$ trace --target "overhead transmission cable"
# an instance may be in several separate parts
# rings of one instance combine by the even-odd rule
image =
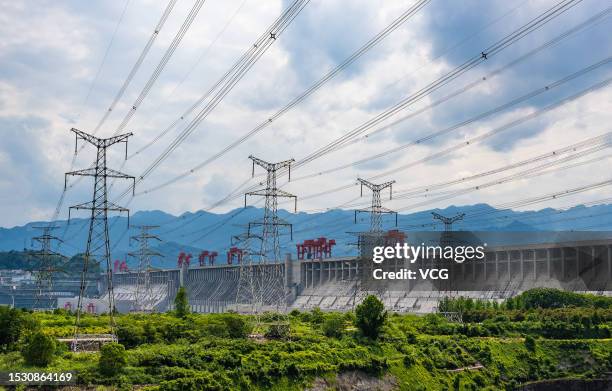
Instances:
[[[612,132],[608,132],[601,135],[597,136],[542,154],[510,164],[481,172],[468,176],[463,176],[459,178],[411,188],[405,192],[398,189],[393,191],[393,200],[430,196],[432,192],[456,185],[493,175],[516,169],[522,167],[552,159],[558,159],[547,163],[554,164],[558,164],[563,155],[573,152],[583,153],[587,154],[596,152],[605,148],[609,148],[612,143]],[[332,208],[328,208],[322,209],[322,211],[337,208],[344,206],[353,207],[357,207],[362,206],[362,203],[354,204],[350,204],[354,199],[342,205]],[[453,194],[452,190],[445,194]],[[575,156],[576,159],[581,156]]]
[[[281,16],[273,26],[254,44],[250,54],[228,78],[222,84],[217,91],[195,117],[158,157],[137,177],[136,183],[140,182],[153,172],[197,127],[208,115],[214,109],[242,78],[246,73],[284,31],[310,0],[296,0]],[[129,194],[132,189],[128,189],[118,197],[121,198]]]
[[[476,56],[417,92],[412,94],[395,105],[366,122],[342,137],[296,163],[298,169],[301,161],[307,163],[319,158],[337,149],[349,141],[353,136],[368,130],[381,122],[400,108],[405,108],[429,94],[460,75],[467,70],[466,65],[472,67],[490,55],[482,56],[488,52],[482,51],[480,56]],[[545,24],[577,4],[572,1],[562,1],[524,25],[489,47],[492,54],[498,53],[524,36],[540,28]],[[533,55],[542,50],[555,44],[580,30],[601,20],[611,12],[612,6],[570,29],[544,44],[520,57],[507,65],[506,69],[517,64],[526,58]],[[346,189],[353,185],[332,189],[330,192]],[[501,72],[502,68],[494,72]],[[328,194],[327,191],[320,194]],[[321,149],[325,151],[320,154]],[[455,93],[449,96],[456,96]],[[279,175],[284,174],[280,171]]]
[[[595,23],[602,22],[603,18],[608,16],[612,8],[611,6],[603,11],[591,17],[585,21],[579,24],[568,30],[551,40],[542,45],[537,48],[530,51],[524,55],[513,61],[505,67],[497,70],[492,73],[495,74],[500,72],[505,69],[518,63],[528,57],[535,54],[540,51],[557,43],[571,35],[585,28],[586,27],[591,26]],[[344,205],[351,202],[344,203]]]
[[[149,52],[170,14],[177,1],[178,0],[170,0],[148,41],[128,74],[122,85],[116,94],[108,108],[93,130],[92,134],[96,134],[106,121],[113,110],[127,89]]]
[[[224,33],[244,6],[247,0],[243,0],[240,4],[234,11],[225,23],[222,28],[210,42],[202,52],[194,63],[190,67],[177,84],[174,85],[168,96],[172,97],[190,76],[201,62],[215,45],[219,39]],[[164,133],[153,139],[142,147],[138,149],[133,153],[128,156],[127,160],[128,160],[142,152],[165,134]],[[161,103],[153,112],[158,113],[165,104],[166,103]]]
[[[109,55],[111,49],[113,45],[120,26],[124,19],[127,9],[132,0],[126,0],[124,6],[118,19],[113,32],[110,40],[103,55],[100,65],[98,67],[94,77],[90,84],[86,95],[82,106],[87,106],[88,102],[98,81],[103,68]],[[80,117],[80,113],[76,116],[75,120],[78,120]]]
[[[114,135],[116,135],[123,131],[140,106],[141,104],[148,94],[170,59],[180,44],[186,33],[189,29],[205,2],[205,0],[196,0],[188,15],[174,37],[163,56],[154,70],[149,79],[132,105],[128,112],[115,130]]]
[[[201,169],[219,158],[246,141],[251,137],[261,131],[294,107],[310,96],[322,86],[376,45],[414,15],[431,1],[429,0],[419,0],[412,6],[377,34],[341,63],[322,77],[302,93],[254,128],[218,152],[192,168],[161,184],[146,190],[139,194],[149,193],[167,186]],[[193,110],[189,109],[181,118],[181,119]],[[167,131],[172,127],[167,127]]]
[[[108,116],[127,88],[141,65],[162,28],[171,12],[177,0],[170,0],[147,43],[140,54],[136,62],[132,67],[128,75],[124,81],[113,102],[100,121],[92,134],[96,133],[106,120]],[[87,102],[94,86],[98,79],[102,68],[107,59],[110,48],[114,41],[119,26],[123,19],[130,0],[128,0],[123,10],[102,60],[101,64],[87,94],[86,102]],[[64,187],[57,204],[51,221],[57,220],[65,199],[66,192],[84,177],[80,177],[73,183]],[[71,171],[75,165],[78,152],[84,148],[82,145],[79,150],[74,153],[69,171]]]
[[[295,164],[296,169],[303,166],[316,159],[331,152],[336,148],[348,142],[355,137],[394,115],[405,108],[427,96],[471,69],[502,51],[531,33],[539,29],[554,19],[580,3],[583,0],[563,0],[541,14],[513,32],[488,47],[476,55],[470,58],[454,69],[423,88],[412,94],[398,103],[323,147],[299,160]]]
[[[518,104],[544,93],[581,75],[581,73],[570,75],[566,79],[562,79],[556,82],[516,98],[502,105],[457,124],[407,143],[373,155],[359,159],[355,161],[330,168],[314,173],[292,178],[292,181],[297,181],[339,171],[365,163],[371,160],[389,156],[389,155],[403,150],[411,146],[419,145],[441,135],[444,135],[457,129],[490,116],[498,113]],[[608,15],[612,12],[612,7],[610,7],[603,12],[597,15],[597,18],[591,18],[587,21],[571,29],[513,61],[481,78],[457,90],[435,102],[405,116],[366,135],[365,138],[396,125],[407,119],[412,118],[473,88],[478,85],[523,61],[534,54],[556,43],[596,20]],[[603,60],[601,64],[593,64],[592,66],[596,68],[611,61],[609,57]],[[579,72],[587,72],[590,70],[586,69]]]
[[[136,183],[140,182],[162,162],[195,128],[214,108],[257,61],[288,26],[307,4],[310,0],[295,0],[259,38],[253,45],[216,85],[221,86],[218,90],[196,117],[183,131],[149,167],[136,179]],[[134,188],[135,184],[119,194],[118,199],[120,199],[131,194]],[[134,200],[133,196],[126,202],[126,207]],[[123,237],[127,233],[127,229],[122,236]]]
[[[441,150],[409,163],[404,164],[366,178],[368,180],[376,180],[404,170],[450,154],[478,143],[539,116],[578,99],[592,92],[608,86],[612,78],[608,78],[586,88],[572,95],[565,98],[512,121],[464,141]],[[353,183],[328,190],[308,195],[301,197],[302,200],[314,198],[354,187]]]

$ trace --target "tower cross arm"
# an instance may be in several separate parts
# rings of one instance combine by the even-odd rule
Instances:
[[[71,131],[75,133],[77,144],[79,139],[85,140],[97,148],[105,148],[117,143],[123,142],[127,143],[128,138],[134,134],[131,132],[119,135],[113,136],[112,137],[103,139],[87,133],[75,128],[71,128]],[[75,145],[75,153],[77,149],[76,142]],[[127,154],[127,147],[126,152]]]
[[[252,160],[254,165],[256,164],[267,170],[277,170],[286,167],[290,166],[291,164],[295,162],[295,159],[289,159],[284,161],[273,163],[267,162],[252,155],[251,154],[248,158]]]
[[[379,191],[388,187],[389,187],[397,181],[394,180],[390,181],[382,183],[383,184],[375,184],[367,180],[361,178],[357,178],[357,179],[363,187],[364,186],[365,186],[373,191]]]

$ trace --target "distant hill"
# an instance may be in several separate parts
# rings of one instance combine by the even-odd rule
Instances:
[[[166,267],[176,265],[176,255],[181,251],[192,253],[197,263],[197,253],[204,249],[218,252],[221,259],[225,257],[225,253],[232,244],[231,238],[244,232],[247,223],[262,217],[263,209],[249,207],[218,214],[201,211],[175,216],[158,210],[137,212],[130,218],[130,225],[160,225],[156,232],[163,241],[153,247],[166,257],[153,260],[153,267]],[[501,231],[520,231],[525,232],[582,230],[586,228],[601,231],[612,230],[612,205],[579,206],[563,212],[549,208],[537,211],[526,211],[498,210],[486,204],[463,206],[450,206],[444,209],[434,209],[439,213],[449,216],[461,213],[467,214],[464,220],[453,227],[458,230]],[[283,210],[278,213],[282,218],[293,224],[293,241],[287,230],[280,230],[284,233],[281,239],[282,252],[295,252],[295,244],[307,239],[321,237],[334,238],[338,244],[334,249],[334,255],[356,254],[354,232],[364,231],[369,229],[369,216],[363,213],[355,225],[353,211],[336,209],[320,213],[290,213]],[[74,218],[68,226],[65,220],[55,224],[60,228],[53,232],[65,241],[59,246],[54,245],[54,249],[68,256],[83,252],[87,237],[87,220]],[[127,257],[127,253],[136,249],[137,243],[129,241],[129,236],[137,234],[137,229],[127,229],[127,217],[111,217],[109,221],[113,259],[126,259],[131,266],[136,266],[136,260]],[[14,228],[0,228],[0,251],[22,250],[30,247],[31,238],[39,234],[33,227],[46,224],[38,221]],[[409,214],[400,214],[397,225],[404,231],[441,230],[442,226],[434,223],[430,210]],[[383,216],[384,227],[388,229],[392,228],[395,222],[393,216]],[[0,258],[0,263],[9,262],[5,259]]]

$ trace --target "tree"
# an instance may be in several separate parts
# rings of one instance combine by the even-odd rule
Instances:
[[[175,312],[177,316],[182,318],[186,317],[189,312],[189,307],[188,298],[186,290],[184,286],[180,287],[174,300]]]
[[[34,319],[32,315],[21,310],[2,306],[0,306],[0,350],[9,350],[14,349],[21,338],[35,331],[39,328],[38,322]]]
[[[98,366],[100,373],[107,376],[113,376],[121,372],[127,362],[127,355],[124,346],[118,343],[109,343],[102,346]]]
[[[26,364],[41,367],[47,367],[53,360],[56,348],[55,340],[51,337],[39,331],[29,337],[27,342],[21,352]]]
[[[356,324],[364,336],[374,339],[378,338],[381,329],[387,317],[387,313],[384,308],[384,304],[375,296],[369,295],[362,303],[357,306],[356,311]]]

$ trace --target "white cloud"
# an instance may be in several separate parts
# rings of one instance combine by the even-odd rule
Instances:
[[[124,3],[87,2],[1,2],[0,29],[0,60],[5,65],[0,71],[0,119],[40,119],[44,124],[21,134],[0,126],[5,141],[0,146],[1,165],[10,169],[1,172],[3,227],[50,217],[63,185],[63,173],[70,167],[74,140],[68,130],[74,125],[86,131],[92,128],[104,112],[148,38],[165,5],[151,0],[132,0],[87,106],[84,101]],[[451,46],[504,12],[509,6],[488,6],[476,22],[464,15],[453,15],[447,30],[436,25],[449,11],[434,1],[357,62],[279,120],[219,160],[168,187],[135,197],[131,209],[159,209],[174,213],[205,208],[245,181],[250,175],[249,153],[270,160],[299,159],[337,138],[453,68],[458,58],[468,58],[481,42],[491,42],[546,7],[526,5],[456,49],[451,56],[442,56],[441,42]],[[136,190],[141,192],[186,171],[255,127],[332,68],[409,6],[404,1],[378,1],[371,2],[313,1],[281,37],[197,130]],[[216,44],[196,62],[243,0],[205,3],[198,18],[128,127],[135,135],[130,141],[130,152],[142,147],[190,106],[240,55],[277,16],[284,5],[279,1],[260,2],[248,0]],[[526,64],[524,68],[488,82],[458,98],[396,126],[366,143],[358,143],[295,171],[295,177],[329,168],[393,147],[402,142],[449,125],[541,85],[544,76],[554,80],[597,59],[597,53],[577,57],[574,47],[587,45],[608,26],[600,25]],[[601,133],[610,121],[610,93],[605,89],[546,116],[534,135],[515,137],[510,148],[496,149],[487,144],[475,145],[446,158],[405,170],[395,176],[399,187],[410,188],[512,162]],[[357,175],[369,176],[383,170],[411,162],[552,101],[534,101],[484,122],[388,158],[313,179],[288,184],[286,188],[299,196],[319,192],[353,182]],[[496,204],[604,178],[607,161],[563,172],[497,186],[434,205],[486,202]],[[101,134],[110,134],[133,102],[193,3],[179,1],[151,52]],[[527,38],[512,53],[472,71],[434,95],[439,97],[530,49],[533,45],[596,12],[591,2],[572,11],[562,21]],[[147,151],[128,161],[122,171],[138,175],[184,127],[185,121]],[[356,187],[298,203],[301,209],[315,209],[339,205],[359,195]],[[85,180],[69,193],[66,205],[86,199],[91,184]],[[19,158],[9,154],[8,148],[23,136],[30,151]],[[76,169],[87,166],[94,155],[89,147],[77,159]],[[111,152],[109,165],[119,169],[123,151],[119,148]],[[574,197],[577,201],[598,199],[606,188]],[[242,205],[241,198],[215,209],[221,211]],[[422,107],[436,98],[429,96],[402,113]],[[564,67],[551,67],[550,58],[564,59]],[[397,201],[389,205],[400,207],[414,200]],[[16,204],[28,206],[26,210],[14,212]],[[193,73],[177,87],[191,68]],[[45,187],[39,186],[43,175]]]

